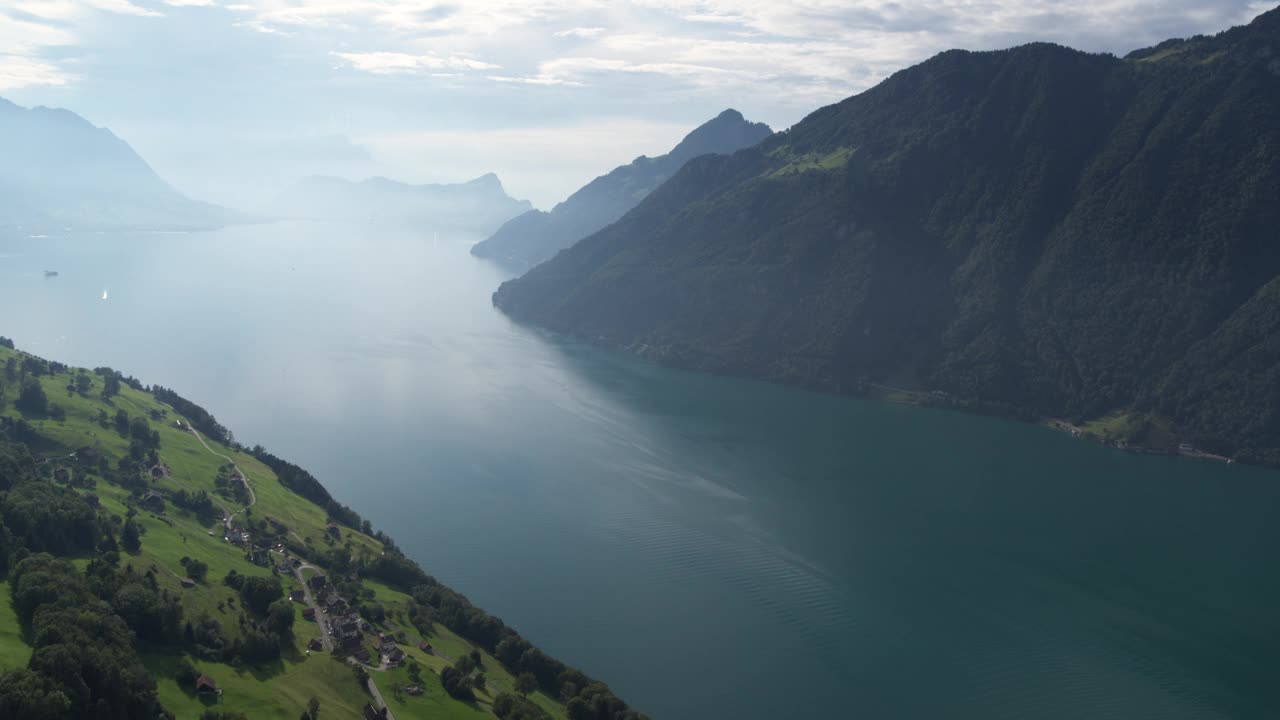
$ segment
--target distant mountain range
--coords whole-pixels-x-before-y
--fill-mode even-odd
[[[315,176],[298,181],[276,198],[269,208],[276,215],[301,218],[353,220],[377,220],[418,223],[426,228],[455,229],[487,234],[512,218],[531,209],[529,201],[514,199],[507,195],[498,177],[491,173],[465,183],[412,185],[379,177],[356,182],[330,177]]]
[[[0,98],[0,227],[18,227],[32,231],[59,230],[69,227],[80,230],[155,229],[195,229],[215,227],[236,219],[236,214],[223,208],[189,199],[163,181],[129,145],[104,128],[97,127],[68,110],[39,107],[27,109]]]
[[[729,109],[692,131],[668,154],[653,158],[643,156],[592,181],[549,212],[531,210],[507,222],[491,237],[471,248],[474,255],[497,260],[516,268],[525,269],[548,259],[564,248],[616,221],[675,173],[690,159],[707,154],[730,154],[740,149],[754,145],[773,133],[766,124],[748,122],[738,111]]]
[[[1210,37],[1172,40],[1121,58],[1039,43],[996,52],[949,51],[898,73],[868,91],[817,111],[790,129],[736,155],[697,157],[620,220],[497,290],[493,301],[514,317],[677,365],[841,392],[858,392],[874,382],[917,389],[943,402],[992,412],[1114,421],[1097,427],[1145,443],[1188,443],[1249,461],[1280,465],[1280,10],[1271,10],[1244,26]]]

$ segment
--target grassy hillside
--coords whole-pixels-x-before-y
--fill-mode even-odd
[[[255,718],[297,719],[315,697],[324,717],[356,717],[372,696],[356,679],[355,660],[307,647],[321,632],[317,623],[302,619],[303,603],[292,602],[293,631],[268,660],[245,659],[264,619],[249,609],[249,597],[224,581],[228,576],[278,581],[285,595],[302,585],[289,566],[276,567],[287,556],[321,569],[303,571],[304,578],[328,571],[341,595],[381,633],[393,635],[409,661],[401,668],[380,667],[374,634],[364,644],[375,651],[365,669],[395,717],[490,718],[501,693],[514,695],[526,653],[500,662],[486,647],[451,630],[451,612],[460,608],[470,622],[482,621],[504,640],[519,637],[401,557],[393,543],[345,508],[342,516],[356,527],[335,524],[329,512],[291,490],[263,460],[243,448],[224,445],[191,430],[191,421],[126,377],[115,395],[102,396],[114,370],[96,372],[47,364],[15,350],[0,345],[0,442],[19,440],[36,458],[28,480],[14,463],[0,462],[0,487],[15,493],[30,481],[96,500],[102,543],[123,545],[112,578],[145,578],[160,598],[176,598],[189,636],[158,643],[139,632],[137,653],[153,679],[158,703],[178,717],[195,717],[211,708]],[[12,606],[13,587],[0,583],[0,672],[25,667],[32,656],[32,638]],[[566,718],[566,706],[548,693],[561,689],[545,682],[513,709],[499,707],[508,718]],[[214,698],[198,695],[178,670],[182,658],[216,681],[222,693]],[[190,625],[216,620],[226,647],[219,655],[197,646]],[[466,681],[474,697],[455,698],[445,689],[440,676],[466,656]],[[76,573],[103,573],[101,559],[118,553],[83,549],[70,555]],[[616,698],[588,718],[634,717]],[[140,549],[128,553],[122,528],[131,523],[140,532]],[[236,545],[226,539],[228,524],[252,534],[250,545]],[[214,508],[182,507],[181,499],[204,492]],[[421,672],[422,695],[405,693],[414,663]],[[43,392],[46,407],[37,413],[27,406],[35,382]],[[247,477],[253,495],[235,488],[236,468]],[[11,553],[10,571],[30,551],[20,548]],[[206,569],[191,588],[183,583],[201,565]],[[0,493],[0,508],[11,513],[13,500]],[[423,640],[433,645],[434,655],[417,648]],[[105,598],[121,613],[119,595]],[[0,525],[0,539],[18,535]],[[155,493],[164,505],[144,499]]]

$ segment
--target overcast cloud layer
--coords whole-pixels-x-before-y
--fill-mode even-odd
[[[929,0],[918,2],[803,0],[639,0],[632,2],[521,0],[445,3],[426,0],[0,0],[0,95],[17,102],[68,107],[123,136],[175,184],[201,198],[248,207],[298,174],[326,173],[359,177],[378,172],[409,181],[460,181],[494,170],[513,194],[546,208],[591,178],[642,153],[660,154],[694,126],[729,106],[781,130],[817,108],[867,88],[894,71],[949,48],[992,49],[1041,39],[1116,55],[1172,37],[1212,33],[1249,20],[1275,3],[1110,0],[1073,4],[1040,0]]]

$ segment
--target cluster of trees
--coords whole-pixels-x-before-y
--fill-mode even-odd
[[[233,570],[224,578],[224,583],[238,592],[241,599],[241,607],[249,612],[240,616],[241,637],[229,649],[230,655],[239,657],[248,662],[257,662],[278,658],[282,649],[292,643],[295,614],[293,605],[284,595],[283,587],[278,577],[242,576]]]
[[[350,508],[336,501],[322,484],[306,470],[270,453],[260,445],[255,445],[249,452],[265,464],[276,474],[282,485],[326,510],[331,520],[345,526],[372,534],[370,524],[362,519],[359,514]]]
[[[174,391],[155,384],[150,390],[156,398],[170,406],[189,421],[194,428],[210,438],[229,447],[236,447],[233,434],[216,420],[212,414],[195,403],[184,398]]]

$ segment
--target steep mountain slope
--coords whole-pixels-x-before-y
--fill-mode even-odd
[[[738,111],[729,109],[692,131],[668,154],[654,158],[641,157],[592,181],[549,212],[532,210],[508,222],[491,237],[473,247],[472,252],[476,256],[495,259],[519,268],[527,268],[549,259],[562,249],[614,222],[680,169],[689,159],[706,154],[730,154],[739,149],[752,146],[773,133],[765,123],[749,123]]]
[[[301,180],[288,188],[272,203],[271,211],[288,216],[324,219],[375,219],[422,223],[430,228],[455,229],[487,233],[513,217],[531,208],[528,201],[516,200],[507,195],[498,177],[491,173],[465,183],[413,185],[378,177],[356,182],[336,178],[316,176]]]
[[[163,181],[129,145],[104,128],[98,128],[71,111],[41,107],[25,109],[0,98],[0,192],[0,227],[17,226],[33,229],[60,229],[68,225],[80,229],[164,229],[213,227],[234,219],[233,214],[222,208],[190,200]]]
[[[996,411],[1090,418],[1125,411],[1174,429],[1179,438],[1250,460],[1280,462],[1280,347],[1271,331],[1280,315],[1280,10],[1217,36],[1167,42],[1121,59],[1039,43],[997,52],[950,51],[896,74],[869,91],[817,111],[791,129],[735,156],[697,158],[620,221],[499,289],[494,302],[513,316],[684,366],[848,393],[883,379],[949,393],[956,403]]]

